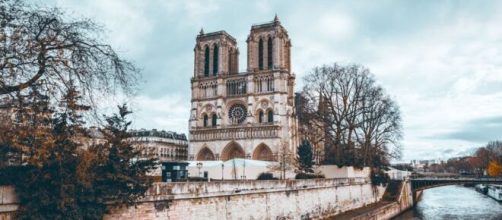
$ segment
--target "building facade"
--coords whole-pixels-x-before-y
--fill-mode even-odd
[[[189,120],[190,146],[189,152],[191,160],[227,160],[235,158],[242,158],[260,160],[276,160],[282,149],[288,149],[294,152],[298,143],[298,135],[297,122],[294,105],[294,94],[295,76],[291,70],[291,43],[287,31],[276,16],[273,21],[263,24],[253,25],[247,40],[247,72],[239,72],[239,50],[235,39],[224,31],[205,33],[201,30],[196,39],[196,44],[194,50],[194,75],[191,81],[192,98],[191,103],[191,115]]]
[[[142,148],[143,155],[147,157],[152,157],[157,159],[161,162],[182,161],[186,161],[188,158],[188,141],[185,134],[179,134],[174,132],[166,131],[159,131],[155,129],[149,130],[142,129],[140,130],[134,130],[130,131],[132,141],[135,146]]]

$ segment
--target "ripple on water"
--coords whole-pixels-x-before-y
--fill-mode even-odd
[[[461,186],[446,186],[424,190],[421,200],[420,200],[415,209],[406,212],[394,219],[398,220],[419,219],[427,220],[458,219],[491,220],[502,220],[502,204],[494,200],[487,196],[477,192],[473,188],[469,188]]]

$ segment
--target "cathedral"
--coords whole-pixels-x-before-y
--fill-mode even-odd
[[[224,161],[237,158],[272,161],[277,161],[281,152],[287,151],[294,153],[298,144],[298,123],[295,111],[295,76],[291,70],[291,43],[287,31],[276,16],[273,21],[252,26],[247,41],[247,72],[239,72],[239,51],[236,39],[224,31],[205,33],[201,30],[196,39],[196,44],[194,50],[194,74],[191,80],[191,110],[189,122],[189,159],[202,161],[213,160],[220,160]]]

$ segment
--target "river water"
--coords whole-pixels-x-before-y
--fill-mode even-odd
[[[436,188],[428,189],[423,192],[422,197],[414,209],[412,209],[395,218],[395,220],[430,220],[454,219],[481,220],[502,220],[502,204],[487,196],[477,192],[472,187],[454,186],[445,186]]]

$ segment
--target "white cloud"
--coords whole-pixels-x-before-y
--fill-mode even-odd
[[[316,31],[320,34],[326,35],[323,37],[329,38],[334,40],[339,39],[343,39],[348,38],[352,36],[356,28],[356,24],[351,17],[343,13],[334,12],[328,13],[322,15],[318,17]]]
[[[167,95],[153,99],[149,97],[140,95],[134,99],[132,109],[135,113],[133,124],[133,127],[138,128],[165,130],[187,133],[188,128],[188,124],[190,104],[179,96],[168,94]]]

